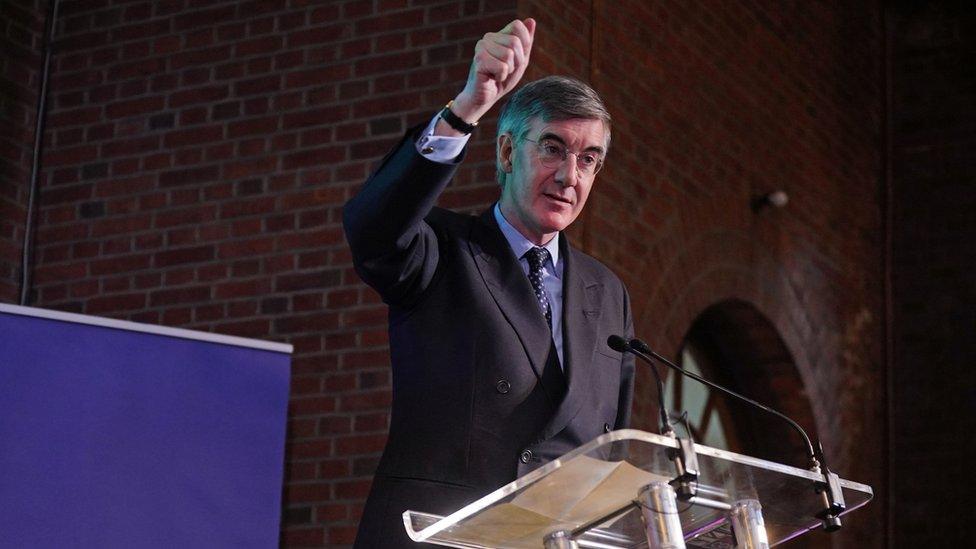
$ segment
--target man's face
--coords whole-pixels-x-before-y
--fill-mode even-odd
[[[595,154],[601,157],[606,153],[606,128],[600,119],[575,119],[547,122],[533,119],[524,140],[514,143],[511,136],[501,135],[498,140],[499,161],[508,175],[500,201],[500,208],[506,219],[527,238],[537,245],[543,244],[572,223],[582,210],[594,182],[595,175],[582,172],[576,165],[580,154]],[[554,143],[565,147],[572,154],[552,167],[543,165],[538,142]]]

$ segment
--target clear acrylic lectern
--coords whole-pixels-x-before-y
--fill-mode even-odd
[[[669,483],[676,475],[672,457],[679,444],[672,438],[635,430],[622,430],[608,433],[445,517],[409,510],[403,514],[405,528],[412,540],[459,548],[640,548],[722,548],[775,546],[820,526],[818,515],[825,505],[814,489],[823,476],[806,470],[696,444],[699,475],[690,487],[691,498],[676,499]],[[846,505],[845,514],[866,504],[874,496],[870,486],[841,479],[840,483]]]

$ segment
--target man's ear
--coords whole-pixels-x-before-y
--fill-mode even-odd
[[[496,159],[497,167],[500,172],[508,173],[512,173],[512,165],[514,150],[514,144],[510,133],[503,133],[497,137],[496,148]]]

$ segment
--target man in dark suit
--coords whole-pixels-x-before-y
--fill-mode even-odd
[[[596,93],[580,81],[555,76],[527,84],[514,94],[500,116],[496,161],[502,190],[500,201],[478,218],[435,208],[434,203],[455,172],[474,123],[518,83],[527,66],[535,28],[535,20],[515,21],[478,42],[469,78],[462,92],[424,128],[412,128],[345,208],[344,224],[358,274],[388,303],[393,383],[393,399],[389,439],[376,473],[357,536],[356,547],[415,547],[405,534],[401,515],[406,508],[443,515],[456,510],[570,450],[629,422],[634,372],[633,360],[607,348],[605,341],[611,333],[631,337],[633,330],[628,296],[620,280],[601,263],[571,247],[562,232],[580,213],[604,160],[610,140],[610,117]]]

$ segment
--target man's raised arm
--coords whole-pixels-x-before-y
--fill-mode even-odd
[[[438,248],[435,234],[424,220],[456,171],[457,163],[435,161],[425,157],[418,151],[418,141],[425,136],[414,127],[385,159],[357,194],[345,205],[343,223],[357,272],[371,286],[379,292],[388,303],[406,303],[425,289],[433,277],[438,261]],[[486,34],[477,44],[466,85],[450,104],[451,113],[466,124],[474,124],[506,94],[516,86],[527,68],[535,29],[535,20],[513,20],[500,31]],[[462,149],[467,136],[444,120],[444,115],[438,114],[428,127],[428,137],[462,140],[458,149]]]

